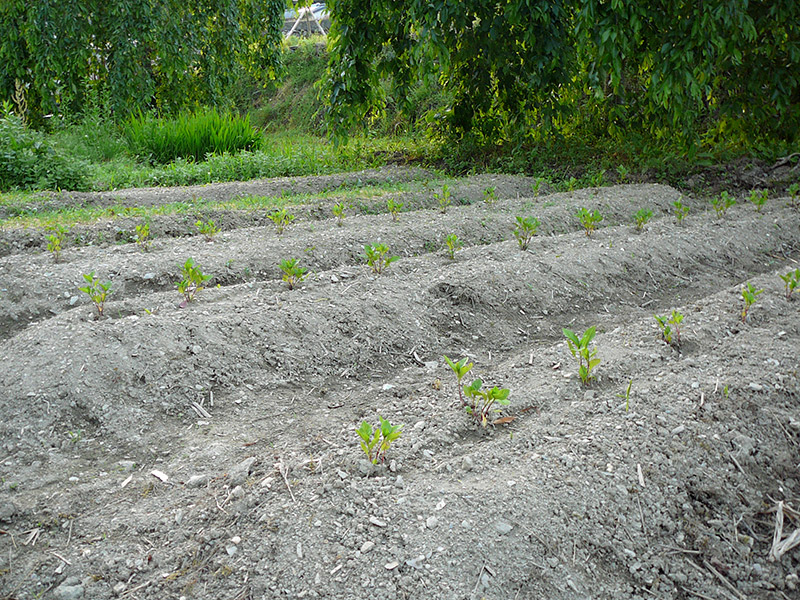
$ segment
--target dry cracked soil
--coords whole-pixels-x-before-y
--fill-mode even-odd
[[[705,199],[690,197],[664,185],[640,184],[555,193],[522,176],[479,175],[449,182],[452,205],[440,213],[435,196],[444,183],[421,169],[394,168],[355,174],[41,198],[41,206],[151,206],[184,201],[185,211],[153,217],[149,251],[131,242],[137,220],[111,209],[106,220],[73,228],[59,262],[45,250],[45,231],[6,227],[0,234],[0,597],[11,599],[237,599],[306,598],[377,599],[800,599],[800,291],[787,300],[781,275],[797,268],[800,257],[800,211],[785,198],[771,198],[761,212],[742,199],[720,218]],[[264,210],[193,211],[194,199],[305,193],[293,224],[279,235]],[[461,407],[455,378],[443,355],[475,363],[467,378],[510,390],[509,404],[491,413],[485,427]],[[380,416],[404,427],[379,464],[367,462],[355,430],[365,420],[374,424]],[[584,386],[562,331],[592,328],[599,362]],[[190,303],[182,303],[175,284],[190,256],[212,278]],[[89,271],[112,283],[102,319],[80,287]],[[366,244],[384,244],[400,258],[379,275],[362,259]],[[511,233],[517,216],[536,216],[541,226],[524,252]],[[681,312],[680,341],[664,342],[654,316]],[[278,263],[296,257],[309,273],[293,290],[282,280]],[[194,231],[194,221],[212,216],[222,230],[210,243]],[[574,215],[583,206],[604,218],[589,237]],[[743,323],[742,285],[762,290]],[[456,234],[464,246],[451,258],[441,249],[447,234]],[[631,215],[643,207],[654,214],[640,232],[632,225]],[[336,201],[350,205],[341,227],[330,213]],[[405,204],[396,222],[385,209],[389,199]],[[678,199],[691,209],[681,224],[672,213]],[[495,187],[496,203],[484,202],[487,187]]]

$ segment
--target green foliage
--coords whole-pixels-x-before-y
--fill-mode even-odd
[[[298,259],[290,258],[280,262],[280,268],[283,273],[283,281],[287,283],[290,290],[294,289],[295,285],[303,281],[307,275],[307,269],[299,265]]]
[[[757,211],[761,212],[762,209],[768,198],[768,190],[764,189],[765,190],[752,190],[749,196],[749,201],[755,206]]]
[[[451,203],[451,194],[449,186],[446,183],[443,187],[441,194],[435,192],[434,196],[438,203],[439,207],[439,211],[444,214],[447,210]]]
[[[576,215],[585,230],[587,237],[591,236],[591,233],[595,230],[598,223],[603,220],[602,216],[597,210],[591,211],[584,207],[581,207]]]
[[[625,407],[625,411],[628,412],[629,408],[629,403],[632,385],[633,379],[630,379],[624,394],[617,394],[617,396],[626,400]]]
[[[711,204],[719,218],[723,218],[729,208],[735,205],[736,201],[731,197],[727,191],[722,191],[719,196],[712,198]]]
[[[400,438],[403,425],[393,425],[387,420],[379,415],[379,425],[374,428],[367,421],[363,421],[360,427],[355,430],[361,439],[360,445],[370,461],[375,464],[384,462],[386,453],[392,443]]]
[[[279,235],[283,233],[286,227],[290,225],[295,219],[294,215],[288,213],[287,209],[284,208],[277,210],[267,217],[272,220],[276,227],[276,231]]]
[[[462,248],[462,244],[461,241],[455,233],[449,233],[445,238],[445,248],[448,255],[451,260],[455,260],[455,252]]]
[[[262,136],[250,126],[249,116],[239,117],[230,113],[219,113],[216,108],[181,113],[175,118],[157,118],[139,113],[126,122],[124,132],[132,151],[157,163],[167,163],[179,158],[201,161],[209,154],[235,153],[242,150],[259,150],[262,143]]]
[[[31,122],[39,123],[49,113],[63,119],[85,113],[93,85],[107,88],[110,113],[121,117],[156,106],[162,113],[172,113],[183,107],[201,104],[226,105],[237,82],[247,76],[264,83],[280,71],[284,0],[215,0],[210,2],[190,3],[173,0],[55,1],[49,0],[4,0],[0,5],[0,100],[10,98],[17,78],[25,84]]]
[[[680,328],[684,317],[679,311],[673,310],[670,316],[664,316],[654,315],[659,327],[662,339],[669,345],[677,347],[681,344]]]
[[[602,187],[605,182],[605,170],[601,170],[592,174],[589,178],[589,185],[592,187]]]
[[[791,300],[793,292],[800,284],[800,268],[798,268],[793,271],[789,271],[786,275],[780,275],[780,278],[784,281],[785,285],[785,296],[787,300]]]
[[[188,303],[193,301],[197,293],[203,289],[205,284],[213,276],[203,274],[201,269],[192,258],[189,258],[182,267],[182,280],[175,283],[179,292],[184,298],[184,302],[180,305],[185,307]]]
[[[206,223],[201,220],[199,220],[194,224],[198,232],[199,233],[204,236],[207,241],[211,242],[220,230],[215,224],[213,220],[209,219]]]
[[[748,282],[746,287],[742,287],[741,294],[744,301],[744,307],[741,314],[742,323],[745,323],[750,309],[757,299],[757,296],[763,293],[764,289],[757,290],[752,284]]]
[[[14,114],[11,105],[5,101],[0,111],[0,191],[7,191],[17,189],[57,189],[80,190],[86,187],[85,165],[79,161],[63,156],[50,145],[44,135],[27,127],[19,116]]]
[[[146,221],[146,222],[136,225],[135,230],[135,242],[142,252],[147,252],[152,242],[150,235],[150,223]]]
[[[490,389],[483,388],[483,383],[481,379],[476,379],[469,385],[465,385],[463,389],[466,400],[466,412],[470,414],[485,428],[488,424],[488,418],[491,412],[499,412],[500,409],[494,408],[495,403],[504,406],[509,404],[508,397],[511,391],[506,388],[493,387]]]
[[[377,244],[373,246],[369,245],[364,246],[365,255],[367,263],[375,274],[380,274],[399,258],[398,256],[388,256],[389,252],[389,248],[384,244]]]
[[[633,216],[637,231],[642,231],[645,224],[651,219],[653,215],[652,211],[648,209],[642,208],[636,212]]]
[[[788,191],[790,198],[790,202],[793,207],[800,207],[800,183],[794,183],[788,187]]]
[[[392,220],[395,222],[399,221],[399,214],[405,204],[397,202],[395,200],[390,198],[387,202],[387,208],[392,217]]]
[[[344,203],[338,203],[333,206],[332,211],[337,220],[337,226],[341,227],[346,216],[345,212],[346,208]]]
[[[536,233],[540,224],[539,220],[534,217],[526,217],[516,216],[516,226],[512,232],[518,243],[521,250],[526,251],[533,237]]]
[[[596,347],[590,349],[590,345],[596,333],[596,328],[593,326],[586,330],[580,338],[571,330],[565,328],[562,330],[567,339],[568,344],[571,354],[578,360],[579,368],[579,375],[581,380],[584,385],[588,385],[593,378],[591,373],[596,366],[600,364],[600,359],[595,358],[597,351]]]
[[[623,165],[618,165],[616,169],[619,183],[625,183],[628,179],[630,172],[628,168]]]
[[[58,263],[60,259],[60,256],[63,249],[66,235],[69,231],[68,227],[59,224],[49,229],[53,232],[53,233],[47,237],[47,249],[53,256],[54,262]]]
[[[496,190],[496,186],[487,187],[484,191],[484,203],[491,205],[496,203],[497,199]]]
[[[331,55],[326,88],[329,101],[328,122],[338,136],[382,110],[388,98],[403,100],[417,81],[436,77],[451,95],[450,107],[431,116],[431,122],[460,136],[491,143],[504,133],[517,129],[546,140],[574,125],[566,117],[576,117],[584,131],[623,135],[633,129],[656,136],[680,131],[685,148],[696,149],[698,143],[711,138],[734,144],[771,135],[789,141],[796,140],[799,121],[800,8],[794,0],[709,2],[690,4],[682,0],[632,1],[579,0],[531,1],[446,0],[373,3],[366,0],[331,0]],[[391,76],[394,89],[380,84]]]
[[[93,270],[90,274],[81,274],[88,285],[77,288],[88,295],[94,304],[97,311],[97,318],[102,318],[104,311],[104,307],[111,288],[111,282],[100,283]]]
[[[689,208],[683,204],[681,200],[678,200],[674,202],[673,201],[674,213],[678,224],[681,225],[684,219],[689,213]]]
[[[445,355],[444,356],[445,362],[453,371],[457,378],[457,385],[460,403],[463,408],[467,406],[462,389],[462,378],[473,368],[474,364],[468,361],[468,357],[464,357],[455,362]]]

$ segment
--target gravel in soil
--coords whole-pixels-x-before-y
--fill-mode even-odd
[[[93,245],[66,248],[58,264],[44,249],[42,232],[2,231],[5,253],[0,260],[0,477],[0,598],[366,598],[797,598],[800,546],[790,546],[800,527],[800,355],[800,299],[786,300],[780,275],[796,267],[800,252],[800,213],[783,199],[771,199],[761,213],[741,202],[720,220],[704,202],[662,185],[619,186],[553,194],[523,177],[481,175],[450,182],[454,203],[441,213],[434,197],[443,184],[422,171],[396,169],[370,172],[371,182],[408,181],[408,191],[348,198],[370,210],[353,210],[339,227],[329,210],[337,198],[323,196],[291,209],[298,218],[281,236],[261,212],[221,211],[222,230],[211,243],[187,234],[181,215],[164,218],[148,252],[128,244],[96,244],[98,230],[120,226],[120,218],[85,227]],[[484,428],[460,408],[456,383],[442,356],[468,357],[485,385],[509,388],[511,402]],[[366,460],[354,429],[364,420],[377,424],[379,415],[404,428],[377,466]],[[596,325],[597,377],[583,386],[561,329],[581,332]],[[190,256],[214,279],[184,307],[174,285]],[[101,319],[78,286],[90,270],[113,285]],[[363,263],[364,245],[383,243],[400,258],[379,276]],[[298,178],[239,185],[318,192],[332,183],[325,178]],[[654,317],[674,310],[684,315],[678,346],[661,341]],[[527,251],[521,252],[511,232],[517,216],[535,216],[542,222]],[[290,291],[277,264],[294,256],[310,275]],[[599,230],[587,236],[574,216],[580,206],[603,214]],[[172,201],[186,190],[135,191],[142,204]],[[743,324],[741,286],[747,282],[762,290]],[[464,244],[452,261],[442,249],[444,237],[455,232]],[[654,217],[638,232],[630,216],[643,207]],[[680,226],[671,213],[678,198],[692,210]],[[387,197],[405,203],[397,222],[385,211]],[[227,185],[203,191],[221,199],[238,191]],[[497,202],[484,203],[485,188],[496,187]],[[107,201],[100,195],[81,195],[84,205]]]

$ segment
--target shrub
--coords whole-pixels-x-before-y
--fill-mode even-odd
[[[367,263],[375,274],[380,274],[394,261],[398,260],[399,256],[388,256],[389,252],[389,248],[384,244],[376,244],[375,246],[369,245],[364,246],[365,255]]]
[[[262,135],[251,126],[248,116],[240,117],[230,113],[219,113],[215,108],[199,110],[191,113],[183,113],[172,119],[158,118],[140,113],[130,118],[124,126],[124,132],[130,146],[133,151],[158,163],[168,163],[178,158],[191,159],[200,161],[210,154],[235,153],[242,150],[259,150],[262,144]]]
[[[598,210],[590,211],[586,207],[581,207],[576,215],[585,230],[587,237],[591,236],[591,233],[595,230],[598,223],[604,219]]]
[[[175,284],[184,298],[184,302],[180,305],[184,307],[190,302],[194,300],[196,294],[204,288],[204,284],[213,276],[203,274],[199,265],[196,264],[192,258],[188,258],[182,269],[182,275],[183,279]]]
[[[59,263],[61,253],[63,249],[66,235],[69,231],[69,228],[63,225],[57,225],[50,229],[53,233],[47,237],[47,249],[53,256],[54,262]]]
[[[307,275],[307,269],[299,265],[298,259],[294,258],[289,258],[291,259],[282,260],[279,265],[280,268],[283,273],[282,280],[286,282],[290,290],[294,289],[295,285],[303,281]]]
[[[540,224],[539,220],[534,217],[528,217],[524,218],[520,216],[515,217],[517,225],[512,233],[517,240],[519,246],[522,251],[526,251],[533,237],[536,233]]]
[[[86,168],[82,162],[64,157],[49,145],[44,135],[26,127],[21,119],[12,112],[11,105],[5,102],[0,110],[0,190],[25,189],[58,189],[81,190],[87,188],[87,181],[85,176]]]

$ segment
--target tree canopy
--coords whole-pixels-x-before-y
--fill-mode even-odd
[[[167,112],[195,103],[224,104],[231,85],[245,72],[259,80],[273,76],[280,66],[281,31],[285,0],[200,0],[189,2],[177,0],[4,0],[0,5],[0,100],[8,100],[24,89],[28,109],[34,118],[49,113],[82,112],[88,95],[102,87],[115,114],[123,116],[141,109],[155,108]]]
[[[416,0],[401,2],[358,0],[328,0],[332,21],[329,78],[329,121],[335,133],[343,134],[371,111],[380,110],[386,94],[379,81],[390,76],[394,82],[394,99],[401,104],[411,85],[423,77],[435,77],[452,93],[453,104],[444,124],[454,133],[492,137],[512,126],[531,132],[558,133],[567,121],[586,120],[612,134],[633,126],[655,132],[669,129],[694,134],[745,135],[764,132],[795,141],[800,123],[800,4],[794,0],[710,0],[704,3],[675,0]]]

